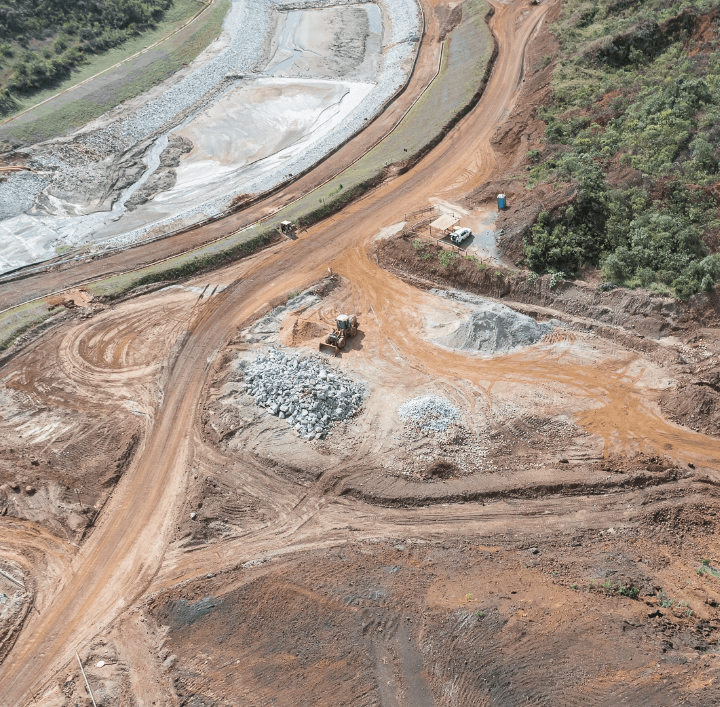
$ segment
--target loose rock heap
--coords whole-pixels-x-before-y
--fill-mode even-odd
[[[246,392],[253,397],[257,405],[265,408],[272,414],[284,419],[302,436],[309,440],[323,438],[334,423],[352,417],[363,404],[363,389],[340,372],[328,366],[319,357],[301,357],[296,354],[289,355],[271,348],[267,355],[260,353],[245,371]]]
[[[437,343],[456,349],[487,354],[506,353],[518,348],[534,344],[553,331],[556,326],[563,326],[561,321],[555,320],[540,323],[528,316],[515,311],[508,307],[497,303],[485,301],[478,305],[473,313],[450,334],[437,339]]]
[[[409,422],[424,432],[444,432],[460,415],[460,411],[447,400],[439,396],[425,396],[409,400],[398,408],[398,413],[401,420],[405,422]]]

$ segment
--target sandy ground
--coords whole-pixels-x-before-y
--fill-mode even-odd
[[[273,75],[293,77],[321,76],[341,78],[346,80],[371,81],[378,72],[382,39],[382,16],[378,5],[368,3],[363,5],[329,7],[303,11],[299,10],[277,13],[275,31],[270,41],[269,60],[263,72]],[[338,46],[346,47],[344,51],[338,52]]]
[[[190,142],[193,147],[179,162],[175,171],[175,183],[171,188],[156,194],[150,203],[142,206],[104,230],[104,236],[111,236],[144,224],[170,216],[188,207],[200,206],[211,198],[238,192],[248,182],[281,169],[330,133],[356,108],[371,89],[370,84],[304,79],[291,80],[275,78],[266,78],[240,84],[226,93],[207,110],[173,134]]]
[[[694,359],[679,339],[639,349],[618,324],[614,338],[597,326],[572,326],[513,354],[482,358],[434,345],[432,324],[450,325],[467,314],[465,307],[378,266],[376,237],[434,198],[453,205],[492,174],[494,159],[488,142],[503,114],[518,98],[524,51],[549,5],[497,4],[492,26],[502,45],[493,79],[478,107],[418,166],[309,231],[213,274],[108,305],[79,299],[65,320],[4,364],[2,416],[17,460],[3,472],[15,485],[20,466],[35,487],[76,483],[51,471],[68,439],[43,436],[47,430],[79,429],[89,413],[108,426],[104,456],[121,458],[125,448],[108,433],[139,429],[137,446],[106,500],[91,498],[98,516],[80,544],[48,505],[43,517],[24,512],[2,516],[3,552],[23,559],[35,602],[0,669],[0,703],[58,705],[88,703],[73,651],[78,648],[101,704],[234,705],[482,705],[565,704],[708,705],[717,701],[718,589],[717,491],[720,448],[718,439],[666,420],[657,404],[688,364],[720,356],[720,338],[707,332]],[[238,392],[237,361],[275,344],[310,352],[341,310],[359,314],[362,331],[332,364],[367,384],[369,394],[362,412],[322,441],[307,443]],[[446,436],[423,435],[398,420],[397,405],[425,392],[441,394],[462,409],[459,425]],[[290,307],[269,326],[252,327],[297,291],[314,286],[322,299],[304,312]],[[536,307],[536,317],[577,321],[560,309]],[[62,471],[82,473],[82,456]]]

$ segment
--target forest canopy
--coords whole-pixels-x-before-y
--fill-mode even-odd
[[[716,253],[720,235],[717,188],[720,178],[720,57],[717,38],[720,27],[720,2],[705,0],[690,3],[677,0],[628,0],[600,3],[587,0],[564,0],[562,14],[552,29],[560,45],[552,79],[552,101],[537,112],[546,125],[544,149],[532,155],[529,186],[542,182],[574,184],[577,193],[571,204],[554,211],[542,213],[525,240],[525,261],[534,271],[576,274],[586,265],[601,266],[607,279],[618,285],[650,287],[659,291],[672,290],[680,299],[714,287],[720,273],[720,260]]]

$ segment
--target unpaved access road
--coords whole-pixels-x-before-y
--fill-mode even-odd
[[[419,338],[414,309],[421,292],[379,268],[366,255],[377,228],[397,222],[403,213],[425,205],[430,197],[453,199],[477,187],[492,173],[494,159],[488,140],[516,100],[521,83],[525,49],[550,7],[546,4],[529,7],[525,2],[497,3],[492,27],[500,46],[496,69],[481,103],[414,169],[377,190],[294,241],[279,245],[225,271],[233,283],[209,300],[199,301],[189,313],[184,336],[166,361],[161,405],[148,417],[147,431],[134,460],[104,508],[92,534],[69,560],[62,582],[44,592],[42,613],[33,613],[0,671],[0,705],[22,705],[32,700],[30,690],[38,691],[72,658],[75,648],[86,644],[148,591],[206,571],[218,558],[217,550],[166,556],[187,481],[188,464],[196,444],[198,411],[224,345],[237,333],[237,327],[274,298],[312,283],[331,268],[350,282],[353,303],[361,314],[365,336],[360,357],[398,361],[413,373],[448,379],[535,382],[557,381],[596,401],[597,405],[578,419],[581,426],[616,446],[638,444],[647,449],[671,449],[675,458],[720,464],[720,442],[665,423],[642,399],[634,378],[621,365],[601,367],[583,365],[548,354],[517,354],[487,361],[437,349]],[[339,543],[353,531],[348,525],[356,522],[364,536],[421,533],[453,534],[485,524],[503,523],[502,509],[494,509],[492,518],[482,504],[399,511],[372,507],[351,499],[333,502],[325,500],[334,479],[322,479],[304,494],[284,490],[259,468],[254,481],[275,495],[276,516],[265,529],[242,538],[242,555],[237,557],[237,545],[227,544],[227,556],[237,559]],[[113,359],[117,370],[90,365],[79,347],[75,374],[85,387],[103,386],[108,376],[123,378],[123,357]],[[576,498],[549,508],[560,515],[580,506]],[[122,306],[107,320],[110,328],[121,326]],[[130,367],[134,385],[144,385],[137,363]],[[600,507],[590,507],[582,521],[591,524]],[[9,365],[22,368],[22,355]]]
[[[450,14],[443,3],[432,0],[422,2],[425,15],[425,28],[414,70],[406,87],[394,101],[363,130],[306,174],[267,196],[253,205],[203,227],[191,228],[181,233],[156,241],[117,251],[108,256],[77,262],[64,263],[49,270],[41,265],[38,274],[19,280],[0,278],[0,311],[27,301],[86,282],[129,271],[190,251],[212,241],[234,233],[296,201],[339,174],[370,150],[396,125],[436,76],[442,49],[441,40],[448,28]]]

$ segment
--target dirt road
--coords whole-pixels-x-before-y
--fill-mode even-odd
[[[513,514],[498,506],[491,511],[481,504],[398,511],[372,507],[353,499],[325,498],[332,479],[324,478],[303,492],[298,486],[284,487],[248,460],[247,479],[272,497],[274,518],[262,529],[213,549],[167,553],[184,497],[191,461],[198,452],[197,423],[204,392],[220,359],[220,353],[241,323],[274,298],[312,283],[330,267],[352,283],[351,300],[365,321],[362,358],[387,358],[390,376],[412,371],[414,375],[492,384],[513,379],[522,383],[555,382],[575,389],[595,405],[578,419],[582,426],[621,451],[626,444],[670,450],[678,459],[720,462],[720,442],[666,424],[641,398],[635,377],[620,364],[603,368],[579,364],[550,354],[523,353],[486,361],[440,350],[420,340],[416,304],[423,294],[374,265],[366,255],[376,229],[399,221],[403,213],[426,204],[430,197],[455,198],[479,186],[491,173],[494,162],[488,140],[516,101],[524,64],[524,51],[548,11],[548,4],[497,3],[492,28],[501,47],[495,71],[482,102],[414,170],[383,186],[295,241],[281,244],[229,269],[234,281],[224,291],[187,309],[186,323],[175,348],[165,355],[161,406],[145,410],[148,431],[134,459],[102,513],[95,529],[72,559],[61,583],[44,591],[42,614],[33,613],[0,671],[0,705],[22,705],[72,657],[75,647],[84,645],[145,594],[221,565],[269,555],[344,543],[353,532],[365,537],[419,533],[440,534],[502,526]],[[105,369],[94,364],[88,351],[75,346],[76,375],[87,386],[103,386],[106,377],[119,387],[126,371],[129,383],[148,391],[158,370],[122,354],[103,356]],[[596,502],[574,498],[543,506],[551,523],[593,524],[593,515],[603,510]],[[97,340],[121,337],[119,352],[128,336],[121,306],[104,320],[93,323]],[[616,508],[613,517],[620,521],[624,513]],[[21,357],[12,366],[23,366]]]
[[[367,152],[393,128],[436,75],[441,51],[440,39],[446,29],[447,13],[443,22],[433,9],[435,2],[425,4],[425,31],[413,73],[406,87],[387,108],[374,119],[371,124],[305,175],[272,193],[255,204],[214,223],[150,243],[119,251],[108,256],[86,261],[65,263],[49,271],[44,268],[37,274],[19,281],[0,279],[0,309],[5,309],[50,293],[67,289],[76,284],[132,270],[183,253],[240,230],[284,206],[299,199],[341,172]]]

